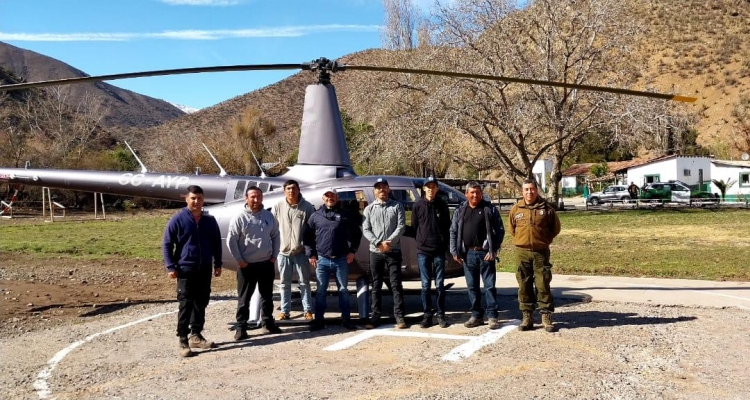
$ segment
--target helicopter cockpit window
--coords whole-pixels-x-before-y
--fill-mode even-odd
[[[411,210],[416,199],[413,190],[399,189],[393,188],[390,193],[390,197],[397,201],[401,202],[406,210]]]
[[[246,182],[244,181],[238,181],[235,188],[234,194],[234,198],[235,200],[240,199],[244,197],[244,194]]]
[[[349,209],[353,211],[356,210],[361,213],[368,204],[364,191],[360,190],[354,191],[339,191],[337,192],[339,200],[342,206]]]
[[[258,183],[254,181],[238,181],[235,188],[234,195],[234,200],[236,200],[244,198],[247,188],[258,185]],[[268,188],[269,184],[265,183],[261,183],[261,185],[265,185],[265,190],[263,186],[259,186],[262,192],[266,192],[267,187]]]

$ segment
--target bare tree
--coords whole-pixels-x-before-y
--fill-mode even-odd
[[[381,41],[384,48],[394,50],[404,50],[414,48],[414,33],[417,22],[417,10],[412,0],[383,0],[383,5],[385,17],[384,25],[381,31]]]
[[[530,2],[526,9],[518,11],[515,2],[503,0],[457,0],[451,3],[438,4],[435,21],[438,52],[449,53],[445,48],[456,49],[448,65],[459,71],[581,84],[592,84],[627,87],[633,84],[638,76],[634,66],[628,64],[622,56],[635,39],[637,32],[623,16],[625,6],[616,0],[538,0]],[[470,139],[495,159],[496,165],[512,177],[519,186],[522,179],[532,177],[532,169],[536,161],[549,157],[554,160],[552,197],[557,200],[563,162],[588,133],[614,131],[625,119],[625,103],[640,100],[619,98],[613,95],[544,86],[510,84],[502,82],[462,79],[449,82],[436,93],[448,115],[443,123]]]

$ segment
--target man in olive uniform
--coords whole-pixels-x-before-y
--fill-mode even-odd
[[[542,323],[547,332],[555,332],[551,316],[554,311],[554,305],[550,287],[550,283],[552,278],[549,246],[561,230],[560,221],[554,209],[543,199],[539,197],[537,184],[534,179],[526,179],[522,186],[523,198],[513,205],[509,214],[510,231],[513,238],[512,242],[515,247],[517,269],[516,276],[519,287],[518,300],[524,318],[518,330],[525,331],[533,328],[533,311],[537,306],[542,316]]]

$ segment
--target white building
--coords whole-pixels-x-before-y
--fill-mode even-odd
[[[626,173],[627,179],[627,183],[633,182],[642,187],[645,183],[659,182],[666,182],[672,180],[678,180],[695,187],[705,190],[709,190],[709,186],[712,178],[712,158],[700,156],[689,156],[671,155],[657,158],[638,164],[629,166]]]
[[[735,182],[732,186],[727,189],[725,201],[745,201],[750,200],[750,161],[739,161],[711,160],[710,174],[712,179],[721,180],[725,182]],[[711,193],[720,193],[718,187],[712,183],[711,186]]]
[[[553,163],[552,159],[540,159],[535,162],[532,171],[536,180],[540,187],[540,192],[545,193],[547,189],[547,177],[552,173],[553,169]]]

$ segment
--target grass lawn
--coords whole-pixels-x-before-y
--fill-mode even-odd
[[[553,273],[609,275],[750,281],[750,210],[718,210],[682,209],[678,210],[638,210],[603,212],[569,212],[560,214],[563,230],[552,246]],[[116,214],[105,220],[68,220],[46,224],[38,219],[0,220],[0,252],[22,252],[49,259],[64,257],[94,259],[116,256],[122,258],[138,258],[157,261],[161,259],[160,245],[164,227],[175,209],[127,214]],[[514,271],[511,237],[506,235],[501,254],[500,271]],[[503,214],[503,222],[507,224],[507,213]]]
[[[603,212],[560,213],[562,232],[552,245],[551,258],[554,273],[589,275],[613,275],[639,277],[659,277],[716,280],[750,280],[750,210],[738,210],[669,209],[665,210],[638,210]],[[515,271],[511,254],[511,238],[508,234],[504,241],[500,269],[504,271]],[[507,215],[503,220],[507,225]]]

